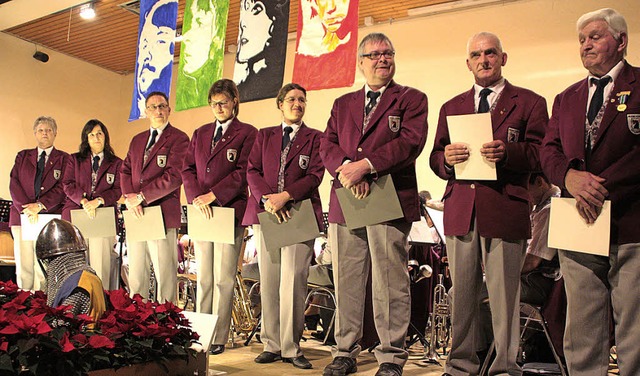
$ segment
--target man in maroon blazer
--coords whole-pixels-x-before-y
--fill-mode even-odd
[[[305,369],[312,368],[311,364],[304,356],[299,345],[304,327],[304,316],[309,266],[313,255],[314,239],[274,249],[267,249],[257,214],[266,211],[286,222],[289,204],[309,199],[314,209],[318,227],[322,231],[322,207],[318,189],[324,174],[324,168],[319,153],[319,146],[322,133],[307,126],[302,120],[306,109],[306,90],[298,84],[288,83],[281,88],[275,101],[284,119],[280,125],[261,129],[249,155],[247,178],[251,193],[243,221],[243,225],[252,225],[259,263],[262,311],[261,322],[261,340],[265,346],[263,352],[254,359],[258,363],[270,363],[282,359],[295,367]]]
[[[166,94],[159,92],[152,92],[147,96],[145,113],[150,122],[150,129],[135,136],[132,140],[121,170],[121,186],[127,208],[132,211],[135,216],[140,217],[144,215],[144,207],[161,206],[166,234],[166,239],[145,241],[127,241],[129,265],[129,286],[131,295],[138,293],[148,299],[150,278],[149,259],[152,262],[157,282],[157,302],[176,302],[177,252],[177,230],[181,224],[180,188],[182,182],[180,174],[189,139],[186,134],[169,123],[170,108]]]
[[[18,154],[10,174],[10,193],[13,201],[10,214],[10,224],[14,240],[14,252],[16,263],[17,282],[19,287],[26,290],[39,290],[44,288],[44,276],[36,261],[34,241],[22,241],[20,213],[26,214],[31,221],[35,222],[39,213],[46,214],[60,214],[65,200],[62,182],[63,172],[65,167],[68,154],[57,149],[53,146],[57,133],[57,123],[52,117],[39,116],[34,123],[33,128],[38,148],[21,150]],[[40,168],[42,173],[37,174]]]
[[[344,95],[335,101],[320,148],[320,153],[326,168],[334,178],[331,191],[328,237],[333,256],[333,268],[338,308],[335,335],[337,344],[333,350],[334,361],[325,368],[324,375],[342,375],[357,372],[356,358],[361,349],[358,343],[362,336],[362,323],[367,280],[371,270],[374,319],[380,343],[374,350],[380,367],[376,375],[401,375],[408,356],[404,343],[410,317],[410,297],[407,253],[409,248],[407,239],[412,222],[420,218],[415,162],[423,148],[427,137],[427,96],[414,88],[402,86],[393,81],[395,70],[395,53],[392,43],[385,34],[371,33],[362,40],[358,49],[358,66],[367,81],[363,89]],[[394,221],[368,226],[351,231],[347,228],[335,190],[341,187],[348,189],[359,199],[368,195],[370,183],[382,175],[391,175],[405,217]]]
[[[222,353],[229,336],[233,298],[239,255],[242,248],[244,232],[242,221],[247,203],[248,192],[246,179],[247,161],[257,133],[256,127],[238,120],[239,106],[239,94],[235,83],[227,78],[214,82],[209,91],[209,102],[216,121],[202,126],[195,131],[186,154],[182,171],[182,176],[187,202],[194,205],[205,218],[212,218],[212,206],[220,206],[234,209],[236,218],[234,244],[227,244],[196,240],[194,246],[197,268],[197,297],[196,308],[197,312],[213,314],[217,316],[210,353],[214,355]]]
[[[516,360],[519,343],[519,301],[520,273],[526,249],[526,240],[531,233],[527,187],[530,172],[540,169],[538,154],[548,119],[545,99],[531,91],[514,86],[503,78],[501,70],[508,60],[497,36],[484,32],[472,36],[468,43],[467,66],[476,79],[472,89],[454,97],[442,106],[430,161],[431,168],[441,178],[448,181],[443,198],[444,204],[444,228],[453,284],[452,325],[452,348],[445,367],[446,375],[467,375],[478,373],[479,361],[477,354],[478,299],[484,271],[488,290],[496,352],[496,357],[489,372],[494,375],[521,372]],[[479,151],[471,150],[464,144],[451,142],[448,129],[447,116],[471,114],[490,111],[493,131],[493,140],[488,140]],[[497,181],[458,180],[453,165],[466,161],[473,152],[480,153],[487,161],[496,163]]]
[[[563,250],[559,251],[560,265],[566,286],[568,306],[564,343],[564,348],[569,374],[574,375],[606,375],[608,367],[610,322],[614,324],[620,375],[640,375],[640,327],[638,323],[640,312],[640,135],[640,68],[632,66],[624,60],[628,44],[627,24],[623,16],[613,9],[601,9],[582,15],[577,22],[581,60],[589,73],[588,77],[570,86],[555,98],[552,114],[541,155],[542,165],[551,182],[563,188],[563,197],[575,197],[577,210],[588,223],[597,219],[604,200],[611,200],[611,221],[609,257],[598,256]]]

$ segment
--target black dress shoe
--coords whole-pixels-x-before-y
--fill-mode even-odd
[[[280,355],[281,354],[278,354],[266,351],[263,351],[262,353],[257,356],[254,360],[256,363],[274,363],[272,362],[278,361],[282,359]]]
[[[401,376],[402,374],[402,366],[399,365],[394,363],[381,363],[378,370],[375,375],[376,376]]]
[[[217,355],[223,353],[225,349],[225,346],[223,345],[211,345],[209,351],[210,354],[213,355]]]
[[[294,367],[302,369],[310,369],[312,368],[312,364],[303,356],[305,355],[300,355],[300,356],[292,358],[283,358],[283,362],[288,363],[292,363]]]
[[[343,357],[339,356],[334,358],[332,362],[325,367],[323,372],[323,376],[344,376],[353,373],[357,372],[356,360],[352,358],[348,357]]]

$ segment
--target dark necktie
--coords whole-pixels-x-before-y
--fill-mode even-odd
[[[365,114],[368,116],[371,111],[375,106],[378,98],[381,94],[380,92],[369,91],[366,96],[370,99],[369,100],[365,108]]]
[[[94,173],[97,173],[99,166],[100,157],[96,155],[96,156],[93,157],[92,169]]]
[[[37,165],[37,169],[35,178],[34,183],[34,190],[36,198],[36,200],[39,198],[41,189],[42,178],[45,165],[46,153],[45,151],[42,151],[38,160]]]
[[[222,137],[222,126],[218,126],[213,140],[216,144]]]
[[[487,88],[483,88],[480,92],[480,99],[478,109],[478,113],[488,113],[490,108],[487,97],[492,93],[492,90]]]
[[[287,146],[290,142],[290,135],[293,130],[293,128],[289,126],[287,126],[284,128],[284,132],[282,142],[282,146],[281,150],[283,150],[284,151]]]
[[[587,117],[589,124],[593,123],[595,118],[603,104],[604,89],[611,79],[608,75],[600,79],[594,78],[591,79],[591,83],[597,85],[597,86],[590,103],[587,114]]]
[[[157,136],[158,136],[158,132],[155,128],[152,132],[151,139],[146,149],[147,150],[151,149],[151,147],[155,144]]]

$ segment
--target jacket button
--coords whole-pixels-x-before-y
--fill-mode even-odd
[[[141,179],[140,182],[140,184],[143,184],[143,179]]]
[[[475,184],[471,184],[470,187],[471,189],[475,189]]]
[[[357,150],[358,152],[362,152],[362,148],[360,146]]]
[[[210,172],[210,168],[208,168],[207,167],[206,172]]]

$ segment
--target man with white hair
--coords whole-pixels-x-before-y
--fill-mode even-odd
[[[623,16],[615,10],[607,8],[584,14],[577,21],[581,60],[589,73],[587,78],[573,84],[555,98],[552,115],[541,152],[541,162],[545,172],[552,183],[561,187],[563,197],[575,197],[577,210],[588,224],[598,219],[604,200],[611,200],[611,219],[609,257],[562,250],[558,253],[567,292],[567,320],[564,339],[564,348],[569,374],[574,375],[607,375],[610,339],[610,322],[614,324],[620,375],[640,375],[640,327],[636,324],[640,313],[640,234],[637,227],[640,222],[640,129],[637,125],[640,115],[640,68],[631,66],[624,58],[628,43],[627,25]]]
[[[496,356],[489,371],[490,375],[518,375],[522,372],[516,362],[519,340],[519,324],[520,272],[526,249],[526,239],[531,236],[527,187],[530,173],[539,169],[538,153],[548,119],[545,99],[530,90],[515,86],[503,78],[501,69],[507,63],[507,57],[497,36],[487,32],[481,32],[470,38],[467,47],[467,66],[474,76],[475,84],[471,89],[451,99],[442,106],[430,161],[431,168],[441,178],[448,181],[444,196],[444,230],[453,285],[452,299],[452,348],[445,367],[445,375],[461,376],[477,374],[480,362],[476,352],[479,340],[479,307],[478,302],[484,271],[489,296]],[[485,140],[481,150],[471,150],[463,143],[452,142],[448,129],[448,116],[463,115],[485,112],[491,113],[493,140]],[[497,181],[459,180],[453,166],[467,160],[473,152],[478,152],[486,161],[496,163]]]

